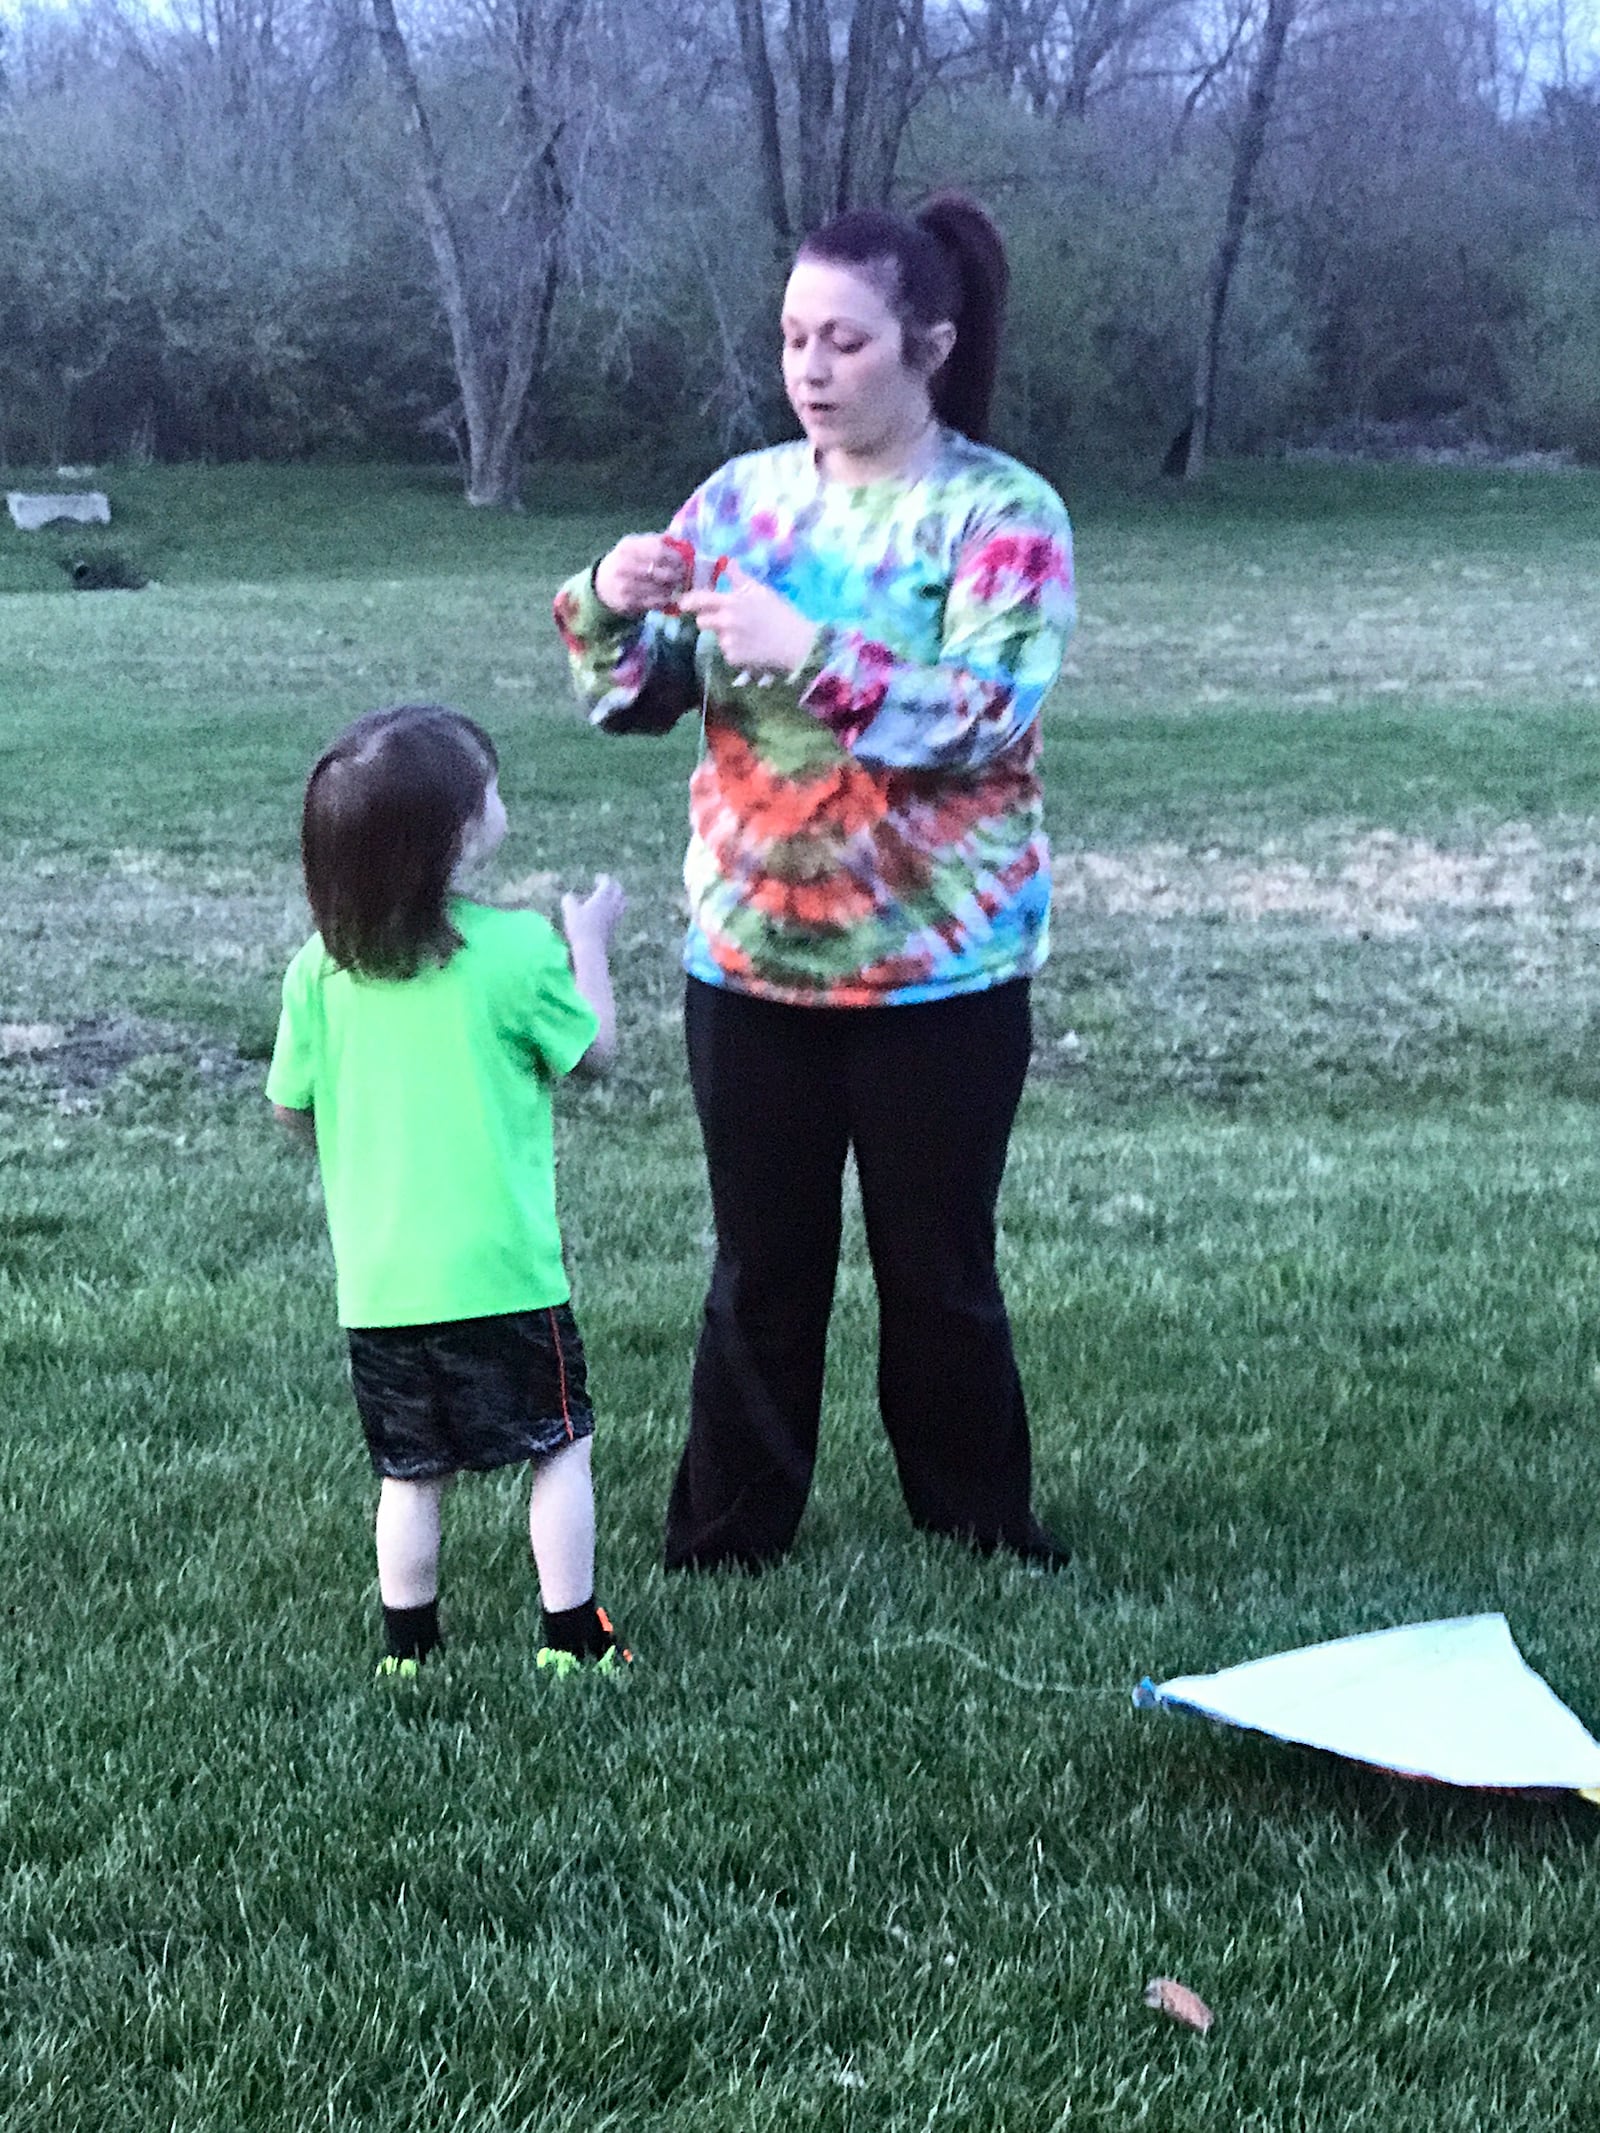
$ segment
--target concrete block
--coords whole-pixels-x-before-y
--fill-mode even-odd
[[[76,493],[38,494],[7,492],[6,503],[12,521],[21,531],[33,531],[60,520],[83,524],[110,524],[111,516],[108,497],[102,492],[85,491]]]

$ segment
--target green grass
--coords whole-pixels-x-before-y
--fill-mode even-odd
[[[116,529],[156,582],[140,594],[73,594],[47,554],[0,524],[0,1023],[47,1025],[37,1052],[0,1061],[0,1452],[9,1707],[0,1747],[0,2121],[10,2133],[65,2129],[912,2129],[1155,2128],[1461,2133],[1595,2123],[1593,1809],[1454,1795],[1129,1707],[1132,1683],[1426,1615],[1505,1607],[1527,1655],[1592,1724],[1600,1723],[1600,1411],[1599,859],[1600,481],[1570,478],[1223,467],[1198,495],[1092,498],[1079,516],[1086,618],[1047,744],[1060,904],[1001,1243],[1035,1424],[1041,1508],[1075,1541],[1075,1568],[1048,1582],[910,1536],[872,1409],[872,1300],[857,1223],[848,1234],[818,1492],[792,1563],[763,1581],[668,1580],[654,1567],[706,1257],[708,1210],[675,1027],[683,784],[694,741],[603,743],[568,706],[548,595],[633,515],[569,489],[521,520],[470,515],[434,476],[367,470],[108,470]],[[604,1587],[641,1659],[614,1693],[553,1693],[532,1672],[533,1606],[514,1480],[462,1490],[447,1535],[448,1670],[410,1699],[374,1694],[370,1511],[308,1173],[271,1135],[258,1089],[280,967],[304,930],[293,856],[299,782],[319,742],[356,709],[396,695],[443,694],[496,732],[513,823],[497,882],[539,901],[610,866],[634,894],[619,953],[625,1056],[613,1082],[563,1101],[564,1219],[599,1398]],[[1161,1971],[1187,1979],[1219,2015],[1203,2042],[1143,2009],[1140,1986]]]

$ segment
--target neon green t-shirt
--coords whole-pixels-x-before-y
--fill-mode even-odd
[[[583,1057],[598,1030],[596,1016],[578,992],[560,936],[536,913],[503,911],[454,898],[449,914],[464,943],[445,964],[402,981],[359,977],[336,967],[315,935],[289,965],[266,1094],[280,1107],[313,1111],[342,1323],[356,1328],[425,1324],[547,1307],[569,1299],[555,1205],[551,1086]]]

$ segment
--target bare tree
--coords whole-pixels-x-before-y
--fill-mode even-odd
[[[768,0],[734,0],[740,55],[757,136],[763,209],[777,254],[787,258],[796,236],[855,204],[882,204],[889,197],[905,133],[932,73],[925,0],[785,0],[780,36],[774,37]]]
[[[1214,404],[1222,334],[1233,277],[1243,243],[1257,170],[1263,155],[1287,38],[1299,0],[1267,0],[1266,16],[1250,76],[1244,117],[1234,148],[1231,180],[1222,226],[1208,278],[1203,328],[1197,357],[1186,444],[1180,471],[1186,480],[1202,472]]]
[[[1083,117],[1094,101],[1153,71],[1164,76],[1173,66],[1165,33],[1176,17],[1182,24],[1193,11],[1189,0],[979,0],[974,41],[990,72],[1038,113],[1064,119]]]
[[[889,198],[904,137],[917,106],[935,72],[936,61],[930,48],[925,0],[859,0],[850,17],[833,204],[838,212],[860,202],[883,203]]]
[[[796,161],[798,188],[798,219],[802,230],[814,228],[827,218],[831,194],[830,173],[836,80],[832,51],[833,28],[827,0],[789,0],[788,41],[796,103]],[[875,5],[877,0],[855,0],[855,12]]]
[[[780,257],[787,258],[794,242],[788,207],[777,85],[766,30],[764,0],[734,0],[740,48],[756,126],[765,215]]]
[[[589,0],[508,0],[491,18],[510,91],[511,179],[476,245],[469,239],[466,216],[450,188],[444,157],[415,62],[390,0],[371,0],[381,59],[408,128],[421,210],[449,332],[467,442],[467,502],[506,507],[518,501],[528,400],[548,355],[550,328],[565,261],[565,247],[573,200],[564,165],[566,71]]]

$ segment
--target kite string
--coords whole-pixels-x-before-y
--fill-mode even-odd
[[[1088,1685],[1027,1679],[975,1653],[947,1633],[933,1631],[899,1643],[887,1645],[874,1642],[874,1656],[889,1656],[916,1651],[928,1645],[939,1645],[954,1652],[976,1670],[993,1676],[1024,1692],[1096,1698],[1113,1698],[1126,1702],[1126,1691],[1098,1685]]]

